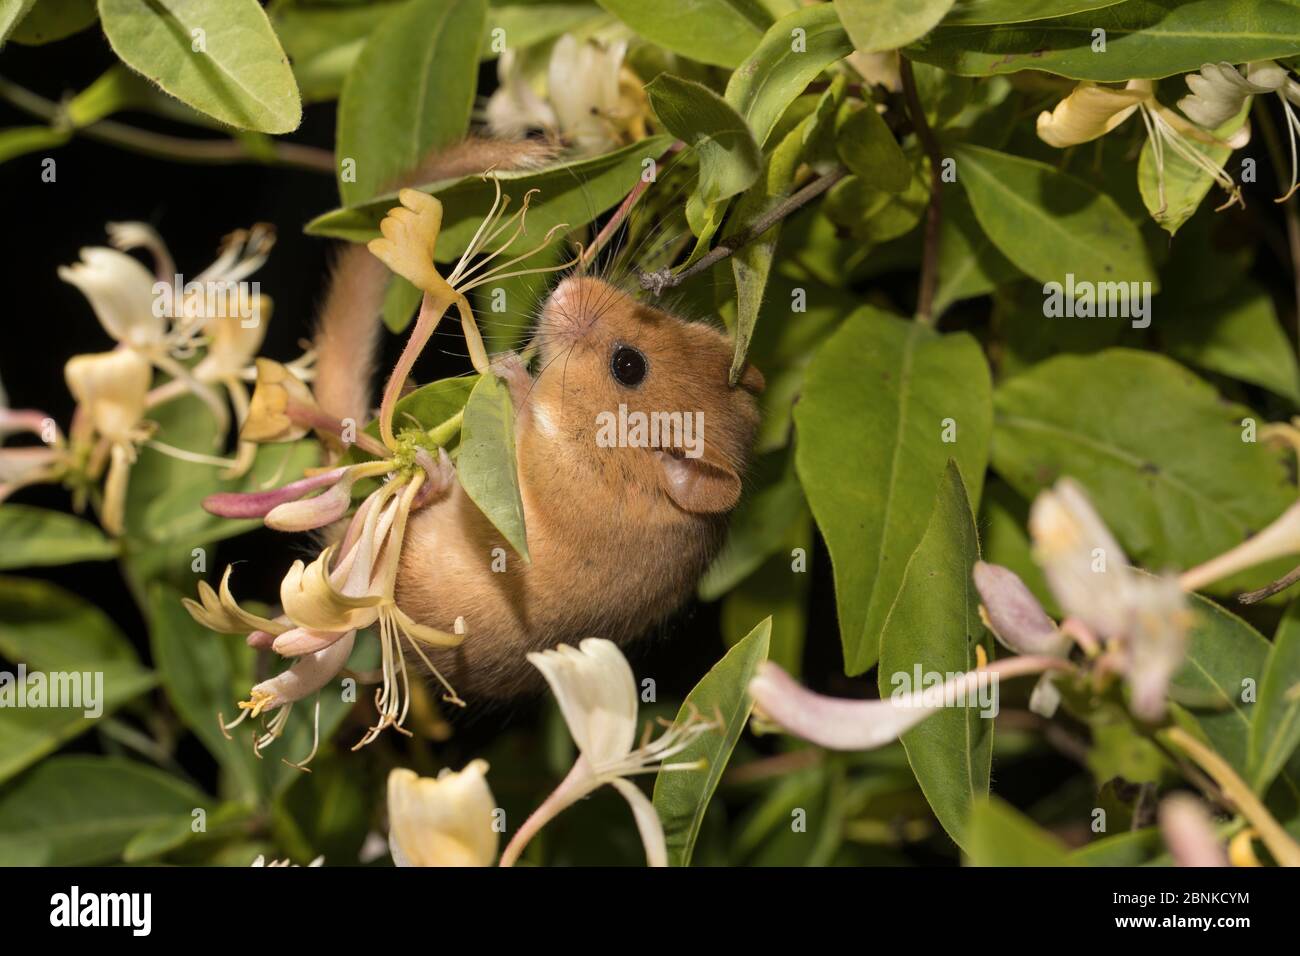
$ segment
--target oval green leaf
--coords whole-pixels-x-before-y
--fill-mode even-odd
[[[834,0],[834,6],[857,50],[865,53],[892,50],[902,47],[924,36],[940,22],[953,6],[954,0],[913,0],[903,4],[895,0]]]
[[[941,336],[920,325],[869,307],[857,311],[818,349],[807,370],[801,398],[795,408],[797,470],[806,496],[831,555],[846,673],[859,674],[876,663],[885,618],[901,586],[906,563],[924,535],[947,461],[955,457],[963,475],[970,475],[971,498],[977,502],[988,458],[992,421],[991,376],[978,342],[964,333]],[[954,442],[944,442],[945,421],[952,420]]]
[[[733,68],[741,64],[754,48],[771,22],[771,16],[758,0],[699,0],[677,5],[670,11],[641,0],[598,0],[601,6],[648,40],[672,51],[703,63]]]
[[[344,203],[353,204],[371,198],[401,176],[418,167],[430,150],[457,142],[466,135],[477,85],[478,53],[486,27],[486,0],[413,0],[395,10],[374,29],[344,82],[339,100],[336,156],[340,193]]]
[[[457,470],[462,487],[487,518],[524,560],[529,561],[523,505],[519,485],[514,433],[514,408],[508,385],[494,374],[480,376],[465,405]]]
[[[708,766],[698,771],[660,770],[656,776],[653,804],[664,826],[670,866],[688,866],[705,812],[750,714],[753,702],[747,689],[760,664],[767,659],[772,621],[768,617],[729,651],[699,682],[686,698],[676,717],[675,727],[701,714],[709,718],[720,713],[724,726],[698,736],[672,760],[675,764],[703,760]]]
[[[105,35],[121,60],[182,102],[230,126],[273,134],[294,131],[301,121],[301,104],[296,82],[285,55],[258,0],[225,0],[217,4],[193,0],[99,0],[99,10]]]
[[[665,127],[690,147],[699,158],[699,188],[701,200],[708,204],[717,203],[745,190],[756,180],[763,167],[762,156],[747,123],[728,102],[702,84],[668,74],[662,74],[645,88],[651,105]]]
[[[119,546],[95,525],[81,518],[60,512],[21,504],[8,503],[0,506],[0,569],[8,569],[65,564],[74,562],[103,560],[116,556]]]

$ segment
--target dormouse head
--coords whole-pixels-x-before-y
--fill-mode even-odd
[[[740,497],[742,473],[759,420],[755,395],[764,388],[761,373],[748,365],[735,387],[728,382],[733,346],[722,332],[648,305],[599,278],[571,277],[561,282],[544,305],[538,329],[539,361],[535,388],[538,412],[549,420],[558,440],[589,444],[598,467],[615,480],[653,484],[683,511],[699,515],[730,511]]]

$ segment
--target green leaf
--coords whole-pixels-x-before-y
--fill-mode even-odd
[[[98,608],[74,594],[48,582],[4,576],[0,578],[0,653],[12,661],[22,661],[34,668],[53,671],[115,668],[119,670],[139,669],[139,659],[131,644],[109,617]]]
[[[382,313],[384,325],[395,334],[403,333],[413,320],[420,306],[423,292],[402,276],[393,275],[385,294]]]
[[[394,409],[394,423],[409,423],[413,420],[427,430],[436,428],[463,411],[469,398],[479,379],[477,375],[471,374],[453,378],[438,380],[418,388],[398,401]],[[364,429],[375,438],[380,434],[377,420]]]
[[[864,53],[892,50],[902,47],[924,36],[940,22],[953,6],[954,0],[914,0],[902,4],[894,0],[834,0],[834,6],[857,50]]]
[[[24,19],[35,4],[36,0],[0,0],[0,44],[8,39],[20,22]]]
[[[926,41],[907,51],[907,55],[962,75],[988,75],[1038,70],[1074,78],[1119,83],[1134,78],[1157,78],[1195,71],[1208,59],[1236,63],[1293,55],[1300,47],[1300,8],[1288,0],[1130,0],[1101,10],[1033,22],[1020,27],[993,30],[983,26],[940,26]],[[1094,50],[1094,30],[1105,30],[1105,53]]]
[[[389,16],[399,4],[383,3],[356,5],[301,6],[290,3],[276,3],[269,12],[277,35],[290,59],[303,100],[309,102],[333,99],[339,95],[345,78],[364,47],[366,40],[382,20]]]
[[[1278,457],[1261,443],[1243,441],[1242,419],[1258,417],[1247,408],[1223,401],[1214,389],[1178,364],[1162,356],[1125,349],[1110,349],[1088,356],[1057,356],[1001,384],[994,398],[997,417],[993,449],[993,467],[1027,500],[1065,475],[1080,481],[1133,562],[1149,568],[1189,568],[1229,549],[1277,517],[1296,497]],[[1282,573],[1269,564],[1215,585],[1215,593],[1228,593],[1238,587],[1258,587]]]
[[[613,18],[593,3],[581,2],[547,2],[543,8],[536,3],[493,3],[488,12],[489,31],[480,54],[484,59],[495,59],[499,53],[494,49],[493,30],[503,30],[506,49],[521,50],[543,44],[567,32],[580,36],[588,35],[598,25],[602,26],[613,23]]]
[[[723,727],[697,736],[686,748],[672,758],[675,763],[706,760],[707,768],[697,771],[660,770],[656,777],[652,802],[664,826],[670,866],[689,866],[705,812],[737,742],[748,720],[753,705],[747,686],[767,656],[771,634],[771,618],[761,622],[705,675],[688,695],[677,715],[674,728],[702,715],[722,714]]]
[[[1214,300],[1177,294],[1172,319],[1162,325],[1164,342],[1169,354],[1191,364],[1266,388],[1300,406],[1300,372],[1294,351],[1279,321],[1273,301],[1268,292],[1252,282],[1242,281]]]
[[[1287,698],[1288,693],[1300,683],[1300,602],[1292,602],[1280,624],[1268,654],[1258,689],[1258,699],[1254,709],[1249,737],[1248,780],[1257,792],[1264,793],[1300,744],[1300,697]]]
[[[882,696],[922,689],[913,685],[915,675],[950,677],[976,668],[975,645],[982,645],[991,656],[992,642],[979,617],[979,598],[971,579],[971,571],[979,556],[979,544],[970,503],[958,464],[950,458],[932,498],[933,507],[923,536],[907,562],[903,580],[881,631],[878,684]],[[959,846],[968,848],[963,832],[973,803],[988,795],[993,742],[993,721],[972,698],[968,707],[944,707],[901,737],[918,783],[941,825]]]
[[[230,780],[235,798],[252,803],[262,785],[261,770],[246,738],[232,734],[229,740],[219,727],[221,714],[228,721],[236,716],[236,703],[249,688],[237,686],[232,659],[235,655],[252,655],[242,637],[214,634],[195,622],[181,604],[181,593],[165,583],[156,582],[147,590],[151,653],[171,705],[182,720],[220,764]]]
[[[1244,777],[1248,777],[1254,714],[1259,708],[1254,699],[1244,700],[1251,688],[1259,688],[1264,679],[1270,648],[1268,641],[1251,626],[1216,603],[1194,593],[1188,597],[1196,619],[1190,633],[1185,663],[1170,682],[1171,699],[1184,702],[1173,706],[1177,717],[1190,718],[1210,745]]]
[[[903,192],[913,179],[912,166],[883,119],[872,104],[848,114],[838,126],[836,133],[836,148],[840,158],[850,171],[870,186],[889,192]]]
[[[96,0],[40,0],[21,21],[9,36],[13,41],[25,45],[41,45],[63,39],[87,28],[98,19]],[[0,22],[4,17],[3,12],[0,12]],[[0,37],[4,32],[0,28]],[[16,5],[22,7],[21,1]]]
[[[174,776],[140,764],[117,758],[89,756],[63,756],[48,760],[27,775],[0,800],[0,863],[12,865],[7,848],[11,843],[40,846],[44,865],[79,866],[116,861],[136,833],[181,819],[188,821],[193,810],[208,805],[210,798]]]
[[[507,384],[495,375],[484,375],[476,382],[465,406],[457,468],[460,482],[467,494],[520,556],[529,561],[523,505],[520,493],[514,435],[514,406]]]
[[[1147,863],[1165,849],[1164,840],[1158,828],[1151,827],[1129,832],[1119,833],[1096,840],[1070,853],[1069,858],[1076,865],[1100,867],[1140,866]]]
[[[571,228],[581,227],[622,200],[641,176],[645,161],[656,161],[673,140],[673,136],[654,136],[605,155],[557,165],[538,171],[499,171],[494,176],[517,203],[528,190],[539,189],[528,216],[529,235],[543,236],[551,227],[565,223]],[[418,187],[443,201],[443,223],[436,249],[438,261],[452,261],[464,251],[496,196],[493,184],[476,175]],[[379,236],[378,223],[398,201],[395,193],[389,193],[364,203],[323,214],[307,224],[306,233],[361,242]]]
[[[962,25],[967,26],[1025,22],[1053,18],[1117,5],[1125,0],[956,0],[952,9],[943,21],[944,27]]]
[[[727,102],[702,84],[668,74],[662,74],[645,88],[652,107],[665,127],[694,150],[699,160],[699,190],[702,201],[709,204],[717,203],[745,190],[758,177],[763,165],[761,154],[747,123]]]
[[[935,315],[942,315],[954,302],[986,294],[1022,274],[1006,259],[980,227],[976,220],[965,191],[955,184],[944,187],[938,272],[939,278],[934,301]]]
[[[704,63],[727,67],[738,67],[754,48],[771,22],[771,17],[757,0],[697,0],[674,7],[671,12],[639,0],[597,0],[603,8],[616,16],[643,37],[674,52]]]
[[[117,543],[105,535],[98,527],[83,519],[64,513],[21,504],[6,503],[0,506],[0,569],[58,565],[82,561],[104,560],[115,556],[118,551]]]
[[[1138,183],[1143,202],[1154,220],[1172,236],[1197,210],[1215,182],[1214,178],[1204,169],[1171,148],[1164,149],[1162,177],[1158,172],[1153,141],[1148,137],[1139,156]],[[1222,167],[1232,153],[1232,148],[1226,145],[1212,145],[1201,143],[1190,137],[1185,137],[1187,147],[1205,157],[1210,163]]]
[[[186,104],[232,127],[284,134],[297,128],[301,120],[301,103],[293,72],[258,0],[223,0],[219,5],[192,0],[99,0],[99,12],[109,43],[122,61]]]
[[[980,867],[1057,867],[1073,865],[1065,845],[1001,799],[991,797],[977,802],[972,806],[966,833],[967,865]]]
[[[401,176],[417,168],[430,151],[465,138],[477,85],[478,53],[486,28],[487,0],[414,0],[400,7],[375,28],[345,79],[339,100],[336,157],[338,163],[340,196],[349,205],[371,198]]]
[[[49,583],[0,577],[0,656],[29,668],[28,681],[36,671],[45,675],[40,686],[49,694],[57,679],[59,688],[67,685],[57,674],[90,675],[88,684],[80,677],[73,692],[81,694],[81,706],[65,707],[6,706],[0,709],[0,782],[10,777],[73,738],[89,730],[102,718],[156,684],[155,675],[141,667],[131,646],[108,617],[92,605]],[[17,695],[20,689],[12,684],[4,693]]]
[[[830,65],[852,53],[853,49],[833,7],[826,3],[801,8],[779,19],[764,35],[757,48],[731,76],[726,87],[725,100],[746,120],[759,146],[764,145],[781,117],[812,80]],[[794,30],[803,30],[800,47],[795,49]]]
[[[1021,270],[1039,281],[1064,283],[1071,273],[1078,282],[1159,282],[1140,234],[1115,201],[1086,183],[1040,162],[965,144],[956,149],[958,180],[963,183],[980,226],[1002,253]]]
[[[846,673],[859,674],[876,662],[885,618],[902,584],[905,564],[923,537],[948,458],[954,458],[971,480],[972,499],[977,501],[987,461],[992,421],[990,375],[977,341],[963,333],[941,336],[921,325],[866,306],[851,316],[818,350],[808,368],[794,417],[798,434],[796,464],[804,491],[830,551]],[[945,421],[953,420],[956,442],[944,442]]]

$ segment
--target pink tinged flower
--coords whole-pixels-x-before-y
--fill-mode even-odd
[[[1159,826],[1163,837],[1176,864],[1181,867],[1225,867],[1229,865],[1228,858],[1215,830],[1212,819],[1200,800],[1188,794],[1175,793],[1161,802],[1158,813]]]
[[[301,627],[295,627],[273,638],[268,644],[277,653],[285,657],[294,657],[319,651],[338,641],[348,633],[355,632],[322,631]]]
[[[310,492],[337,482],[347,469],[338,468],[327,472],[297,480],[279,488],[263,492],[241,493],[219,493],[210,495],[203,500],[202,507],[210,513],[222,517],[238,519],[263,518],[276,507],[284,503],[294,501]]]
[[[348,632],[338,640],[318,652],[296,658],[290,666],[279,674],[254,686],[251,692],[251,700],[240,705],[255,717],[285,705],[293,703],[319,691],[343,669],[353,649],[356,632]]]
[[[980,561],[975,564],[972,577],[980,595],[986,624],[1002,644],[1017,653],[1065,656],[1070,648],[1070,639],[1063,635],[1019,576],[1008,568]]]
[[[778,725],[786,732],[828,749],[848,751],[870,750],[889,744],[939,710],[955,701],[976,702],[981,682],[996,682],[1000,679],[1055,670],[1070,670],[1070,665],[1059,657],[1023,656],[1003,659],[949,679],[941,687],[923,688],[906,695],[876,700],[852,700],[827,697],[805,689],[777,665],[770,662],[763,663],[749,688],[759,715]]]

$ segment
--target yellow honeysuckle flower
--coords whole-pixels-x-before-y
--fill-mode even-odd
[[[219,592],[215,592],[206,581],[199,581],[198,588],[200,603],[188,598],[182,598],[182,604],[195,620],[205,627],[216,632],[234,634],[261,631],[274,635],[278,635],[288,630],[287,626],[244,610],[235,601],[229,589],[229,581],[233,568],[232,564],[225,569],[219,587]]]
[[[494,823],[496,804],[486,780],[488,762],[476,758],[458,773],[445,769],[435,778],[420,777],[411,770],[399,768],[391,771],[388,780],[389,845],[394,862],[399,867],[443,867],[490,866],[496,858],[499,836]]]

